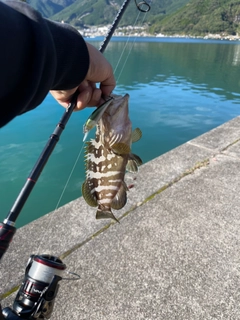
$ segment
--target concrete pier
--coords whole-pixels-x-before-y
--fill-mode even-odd
[[[29,255],[37,253],[49,253],[62,258],[68,270],[79,274],[81,279],[77,281],[62,280],[51,320],[124,320],[154,320],[187,320],[240,319],[240,154],[240,116],[219,127],[180,146],[140,167],[139,173],[135,175],[126,174],[126,184],[132,186],[128,194],[128,204],[115,214],[120,220],[120,224],[107,221],[95,221],[95,208],[89,207],[82,198],[72,202],[18,230],[1,264],[1,294],[3,307],[11,305],[16,293],[9,295],[12,289],[21,283]]]

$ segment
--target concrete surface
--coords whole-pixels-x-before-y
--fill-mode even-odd
[[[135,185],[129,192],[127,205],[116,214],[121,224],[95,220],[95,208],[88,207],[82,198],[72,202],[18,230],[11,246],[1,263],[1,297],[21,282],[28,257],[33,253],[50,253],[56,256],[62,256],[69,270],[78,273],[82,278],[77,281],[62,280],[51,319],[62,319],[121,320],[125,319],[138,320],[164,319],[168,320],[223,319],[240,320],[240,211],[240,185],[239,181],[240,161],[240,116],[231,121],[143,165],[137,175],[126,175],[127,184]],[[2,300],[2,306],[11,306],[15,293]]]

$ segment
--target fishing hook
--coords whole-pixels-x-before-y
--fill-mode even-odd
[[[146,13],[146,12],[150,11],[151,7],[146,1],[137,2],[137,0],[135,0],[135,3],[139,11]],[[143,5],[143,9],[142,7]]]

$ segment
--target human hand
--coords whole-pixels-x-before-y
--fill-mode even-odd
[[[100,105],[103,101],[101,97],[104,95],[109,96],[115,87],[116,83],[111,65],[99,51],[95,47],[88,43],[86,43],[89,53],[89,67],[88,72],[83,82],[79,86],[69,90],[54,90],[50,91],[53,96],[62,106],[66,108],[71,100],[71,98],[77,89],[79,92],[76,105],[75,110],[81,110],[88,106],[96,106]],[[101,83],[99,88],[96,87],[96,83]]]

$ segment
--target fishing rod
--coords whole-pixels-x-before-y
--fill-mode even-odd
[[[2,310],[0,303],[0,320],[9,319],[9,320],[26,319],[49,319],[53,310],[54,303],[59,286],[58,282],[63,279],[62,275],[66,267],[60,259],[54,256],[44,254],[42,255],[31,255],[26,266],[24,279],[15,299],[13,305],[12,309],[8,307]],[[76,91],[64,113],[44,148],[19,194],[15,201],[6,218],[0,225],[0,260],[6,252],[13,237],[16,231],[15,223],[23,207],[38,179],[41,173],[54,149],[76,105],[79,92]],[[106,36],[99,49],[103,54],[107,46],[123,15],[131,0],[125,0],[118,12]],[[138,2],[135,0],[136,7],[142,12],[148,12],[151,6],[145,1]],[[68,280],[74,280],[75,278]]]
[[[113,23],[108,31],[108,34],[107,34],[105,39],[100,46],[99,51],[103,53],[108,44],[115,30],[121,19],[131,0],[125,0],[116,16],[114,21],[113,22]],[[135,0],[135,3],[139,11],[146,13],[147,12],[150,10],[150,6],[146,1],[142,1],[138,3],[137,0]]]
[[[3,223],[4,224],[0,224],[0,260],[4,253],[7,249],[10,242],[15,232],[15,222],[38,179],[41,173],[54,149],[74,109],[75,109],[79,92],[77,90],[73,96],[70,103],[63,114],[63,115],[49,139],[31,172],[7,216]],[[103,54],[110,40],[131,0],[125,0],[118,12],[104,40],[100,46],[99,51]],[[145,1],[137,2],[137,0],[134,0],[137,7],[141,12],[148,12],[150,9],[150,5]],[[1,236],[6,228],[5,237]]]

